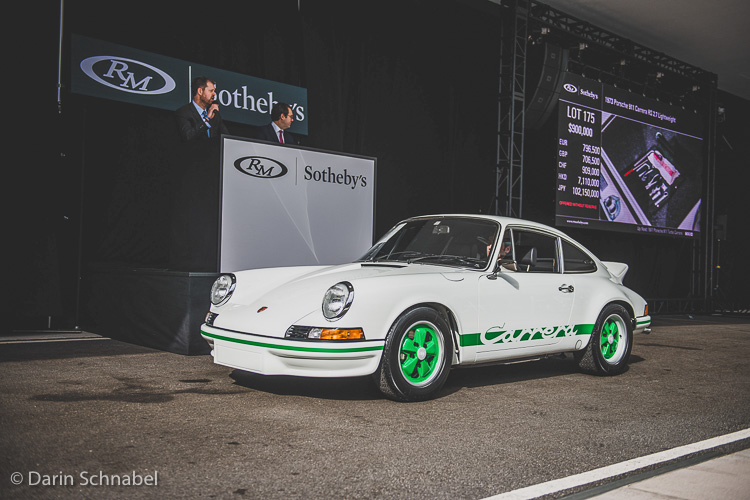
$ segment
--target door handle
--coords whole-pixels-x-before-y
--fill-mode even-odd
[[[574,286],[572,285],[567,285],[563,284],[557,289],[560,291],[566,293],[570,293],[574,292]]]

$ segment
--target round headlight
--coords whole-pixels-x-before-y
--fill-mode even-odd
[[[235,289],[236,279],[233,274],[227,274],[219,277],[212,286],[211,291],[211,303],[217,306],[226,302],[230,297]]]
[[[341,282],[327,289],[323,299],[322,309],[324,317],[329,320],[335,320],[342,317],[347,311],[351,305],[354,295],[354,290],[352,285],[347,282]]]

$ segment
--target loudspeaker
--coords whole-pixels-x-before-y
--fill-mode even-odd
[[[551,44],[545,44],[543,62],[538,82],[533,95],[527,102],[524,121],[525,129],[537,130],[545,123],[557,103],[561,86],[563,74],[567,70],[568,50]]]

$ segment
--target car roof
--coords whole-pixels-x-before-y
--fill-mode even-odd
[[[437,218],[470,218],[488,220],[498,222],[504,227],[510,225],[519,225],[541,229],[565,236],[570,240],[569,236],[553,227],[537,222],[524,219],[510,217],[485,214],[466,214],[459,213],[455,214],[441,214],[425,215],[412,217],[403,221]]]
[[[522,226],[528,228],[537,229],[563,238],[579,247],[587,253],[596,258],[596,255],[578,241],[565,233],[553,227],[537,222],[524,219],[486,214],[464,214],[458,213],[456,214],[440,214],[417,216],[401,221],[404,222],[414,220],[436,218],[470,218],[494,221],[500,223],[503,229],[509,226]]]
[[[602,269],[603,262],[591,251],[578,241],[561,231],[553,227],[537,222],[524,219],[486,214],[467,214],[458,213],[454,214],[438,214],[417,216],[402,220],[399,224],[414,220],[424,219],[445,218],[469,218],[493,221],[501,224],[503,231],[509,226],[522,226],[528,228],[537,229],[558,236],[580,248],[593,258],[600,270]]]

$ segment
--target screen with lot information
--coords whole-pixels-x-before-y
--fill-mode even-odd
[[[558,125],[556,225],[696,238],[700,231],[701,198],[703,191],[704,150],[703,129],[699,116],[691,111],[659,102],[624,90],[570,73],[566,73],[560,94]]]

